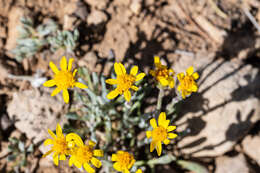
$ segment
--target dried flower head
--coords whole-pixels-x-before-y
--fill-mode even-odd
[[[173,88],[175,83],[174,81],[174,77],[175,73],[172,69],[168,69],[167,66],[163,65],[162,64],[159,57],[157,56],[154,57],[155,70],[150,70],[149,73],[163,86],[170,86],[168,87]]]
[[[131,69],[130,74],[127,74],[126,71],[125,67],[120,63],[114,63],[114,69],[116,73],[117,77],[117,79],[108,79],[107,78],[106,83],[113,85],[116,84],[117,86],[117,88],[109,93],[108,93],[107,97],[108,99],[112,99],[116,97],[120,94],[124,94],[125,99],[129,102],[131,98],[131,93],[129,90],[130,88],[137,92],[138,88],[138,87],[134,85],[133,84],[137,81],[141,80],[145,75],[145,73],[141,73],[137,75],[138,69],[138,68],[139,67],[135,66]]]
[[[181,92],[183,99],[184,99],[193,92],[197,92],[198,88],[197,83],[194,81],[197,80],[199,78],[199,74],[196,72],[194,72],[194,70],[192,66],[186,70],[186,75],[183,73],[178,74],[177,77],[180,83],[177,89],[178,89],[179,92]]]
[[[56,85],[58,87],[52,92],[51,96],[55,96],[57,94],[61,91],[63,92],[63,96],[65,103],[68,103],[69,101],[69,97],[68,88],[72,88],[75,86],[79,88],[84,89],[88,87],[82,83],[76,82],[75,77],[77,70],[76,68],[73,73],[71,72],[73,60],[75,59],[71,58],[69,59],[68,68],[67,66],[67,62],[66,57],[63,56],[60,62],[61,70],[59,71],[55,64],[52,62],[49,63],[50,68],[51,68],[54,73],[54,78],[45,82],[43,85],[46,87],[51,87]]]
[[[158,119],[158,127],[155,118],[151,119],[150,122],[150,123],[153,128],[153,130],[151,131],[146,131],[146,134],[147,138],[152,138],[152,141],[150,145],[150,152],[154,152],[152,151],[156,148],[158,156],[160,156],[162,151],[162,142],[166,145],[170,144],[170,140],[168,139],[172,139],[177,137],[177,134],[172,133],[168,133],[176,129],[176,126],[169,126],[170,120],[168,120],[167,121],[165,112],[161,112]]]
[[[49,151],[41,157],[45,157],[53,152],[53,161],[55,165],[58,165],[59,160],[66,160],[66,155],[70,154],[69,153],[70,148],[69,148],[67,140],[66,142],[66,137],[63,135],[61,127],[58,123],[56,127],[56,135],[50,130],[48,128],[48,133],[50,134],[53,139],[47,139],[44,141],[44,145],[52,145],[52,147],[50,151]]]
[[[74,147],[73,151],[71,152],[71,156],[69,160],[69,166],[71,166],[74,164],[77,168],[81,168],[83,166],[86,171],[90,173],[95,173],[95,169],[92,167],[100,168],[102,165],[101,161],[94,157],[103,157],[103,151],[98,149],[94,149],[94,147],[96,144],[95,142],[91,141],[88,142],[88,145],[84,145],[83,141],[82,140],[78,135],[74,134],[70,135],[69,133],[68,135],[68,140],[73,141],[74,141],[77,146],[78,147]],[[90,165],[92,164],[93,166]]]

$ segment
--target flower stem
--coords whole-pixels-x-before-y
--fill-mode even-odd
[[[164,91],[162,87],[160,85],[159,87],[159,92],[157,102],[157,110],[160,111],[161,109],[162,104],[162,100],[164,96]]]

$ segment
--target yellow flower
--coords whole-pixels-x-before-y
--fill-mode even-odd
[[[43,85],[46,87],[51,87],[56,85],[58,87],[52,92],[51,96],[55,96],[57,94],[61,91],[63,92],[63,96],[65,103],[68,103],[69,101],[69,94],[67,89],[69,88],[73,88],[75,86],[83,89],[87,88],[87,86],[81,83],[75,81],[75,77],[77,70],[76,68],[73,73],[71,72],[73,60],[75,59],[71,58],[69,59],[68,68],[67,65],[67,61],[65,57],[63,56],[60,62],[61,70],[59,71],[55,64],[52,62],[49,63],[50,68],[51,68],[54,73],[54,78],[45,82]]]
[[[152,138],[152,141],[150,145],[150,152],[154,152],[152,151],[156,148],[158,156],[160,156],[162,151],[162,142],[166,145],[170,144],[170,140],[168,139],[172,139],[177,137],[177,134],[172,133],[168,133],[176,129],[176,126],[169,126],[170,120],[168,120],[167,121],[165,112],[161,112],[158,119],[158,127],[155,118],[151,119],[150,122],[150,123],[153,128],[153,130],[151,131],[146,131],[146,134],[147,138]]]
[[[120,172],[126,173],[130,173],[129,170],[134,165],[135,161],[135,160],[132,154],[129,153],[124,151],[117,151],[117,153],[116,154],[112,154],[112,156],[111,160],[116,162],[113,165],[114,169]],[[141,169],[140,169],[138,170],[136,171],[140,171],[136,173],[140,173]]]
[[[155,70],[150,70],[149,73],[163,86],[170,86],[168,87],[173,88],[175,84],[174,79],[175,72],[171,69],[167,69],[167,66],[161,64],[160,58],[157,56],[154,57]]]
[[[83,141],[82,140],[78,135],[74,134],[68,134],[68,139],[69,141],[74,140],[74,141],[77,146],[78,147],[74,147],[73,151],[71,152],[71,156],[69,160],[69,166],[71,166],[74,164],[77,168],[81,168],[83,166],[85,170],[89,173],[95,173],[95,169],[90,165],[91,162],[94,167],[100,168],[102,165],[101,161],[94,157],[103,157],[103,151],[98,149],[93,149],[96,144],[95,142],[91,141],[88,142],[88,145],[84,145]]]
[[[134,84],[134,82],[141,80],[145,75],[145,73],[141,73],[137,75],[138,71],[138,67],[136,66],[135,66],[131,69],[130,74],[127,74],[126,71],[125,67],[120,63],[114,63],[114,69],[117,76],[117,79],[108,79],[107,78],[106,83],[113,85],[116,84],[117,86],[117,88],[109,93],[108,93],[107,97],[108,99],[112,99],[116,97],[120,94],[124,94],[125,99],[129,102],[131,98],[131,93],[129,90],[130,88],[134,90],[135,91],[139,90],[137,89],[139,88],[132,84]]]
[[[196,71],[194,74],[194,70],[192,66],[186,70],[186,75],[183,73],[178,74],[177,77],[180,83],[177,89],[178,89],[179,92],[181,92],[183,98],[185,99],[187,95],[189,95],[193,92],[197,92],[198,88],[197,83],[194,81],[199,78],[199,75]]]
[[[53,152],[53,161],[55,165],[58,165],[59,160],[66,160],[66,155],[70,154],[69,153],[70,147],[68,146],[68,142],[62,132],[61,126],[58,124],[57,123],[56,130],[56,135],[50,130],[48,128],[48,133],[50,134],[53,139],[47,139],[44,141],[44,145],[53,145],[50,151],[49,151],[41,157],[45,157]]]

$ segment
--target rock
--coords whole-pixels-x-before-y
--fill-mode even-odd
[[[8,114],[3,113],[5,114],[2,114],[0,121],[1,127],[1,129],[5,131],[6,130],[12,125],[12,122],[7,115]]]
[[[216,159],[216,169],[215,173],[239,173],[237,172],[244,173],[249,173],[250,171],[248,167],[247,168],[246,160],[244,156],[245,155],[240,154],[234,157],[229,157],[225,156],[219,157]]]
[[[7,111],[10,119],[15,120],[15,127],[21,132],[26,134],[27,138],[32,139],[35,144],[41,142],[47,138],[51,138],[47,132],[48,129],[54,130],[58,122],[61,126],[65,123],[66,119],[63,115],[64,109],[63,105],[63,101],[61,95],[57,95],[57,97],[51,97],[49,93],[44,92],[43,94],[36,90],[26,90],[22,91],[13,93],[12,101],[8,104]],[[45,88],[44,87],[45,91],[49,91],[52,89]]]
[[[244,151],[244,152],[258,163],[259,166],[260,164],[260,147],[259,149],[260,143],[260,137],[258,136],[250,137],[252,136],[248,136],[243,140],[242,144]]]
[[[140,0],[132,0],[130,7],[131,11],[135,14],[136,14],[136,15],[140,13],[142,6],[142,1]]]
[[[109,0],[85,0],[85,2],[91,6],[92,8],[101,9],[99,10],[104,10],[107,6],[107,5],[109,2]]]
[[[174,65],[173,69],[177,72],[182,72],[190,66],[193,65],[198,70],[200,77],[198,82],[199,88],[198,93],[194,94],[183,102],[178,121],[175,123],[179,132],[187,130],[191,131],[178,142],[178,146],[182,153],[193,155],[195,157],[212,157],[221,155],[230,150],[235,145],[237,141],[244,137],[254,124],[259,118],[259,101],[256,92],[260,90],[260,79],[259,70],[250,65],[246,65],[239,62],[232,62],[221,59],[214,59],[213,57],[202,55],[197,55],[193,58],[189,56],[182,56]],[[178,127],[178,124],[182,124],[183,125]]]
[[[95,10],[92,12],[91,12],[87,19],[88,24],[92,25],[96,25],[95,26],[100,24],[104,24],[108,19],[105,13],[101,11]]]
[[[14,6],[13,6],[10,11],[8,17],[8,34],[6,43],[5,48],[10,51],[16,47],[16,40],[18,39],[19,35],[18,27],[22,25],[20,21],[20,18],[24,16],[24,10],[21,8]]]

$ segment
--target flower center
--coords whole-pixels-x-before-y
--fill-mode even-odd
[[[168,72],[167,68],[160,68],[162,69],[158,69],[156,72],[157,79],[160,78],[166,78],[166,80],[169,76],[169,70]]]
[[[153,140],[158,141],[164,141],[167,137],[167,130],[163,127],[159,126],[155,128],[152,132],[152,136]]]
[[[53,150],[59,153],[61,153],[65,154],[67,150],[67,144],[65,138],[59,138],[61,137],[57,138],[54,140]]]
[[[59,71],[54,77],[54,79],[58,88],[65,89],[74,87],[75,82],[74,77],[72,73],[73,72],[65,71]]]
[[[129,165],[132,166],[129,164],[133,164],[134,157],[132,157],[134,156],[126,152],[125,152],[121,154],[117,154],[118,162],[119,163],[121,168],[124,169],[128,169]]]
[[[81,146],[76,152],[76,158],[82,163],[87,163],[91,160],[93,156],[93,152],[92,149],[88,146]]]
[[[181,82],[181,87],[185,90],[189,90],[187,91],[191,90],[192,87],[194,83],[194,78],[193,80],[192,76],[185,76]]]
[[[117,77],[118,84],[118,88],[117,86],[119,92],[122,94],[122,93],[130,88],[134,82],[136,78],[132,75],[126,74],[124,74]]]

